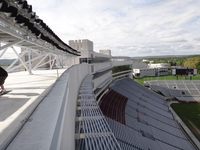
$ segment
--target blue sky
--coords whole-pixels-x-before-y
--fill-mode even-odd
[[[32,4],[33,9],[40,18],[44,20],[49,27],[68,44],[68,40],[75,39],[88,39],[93,41],[95,50],[96,52],[100,49],[112,49],[112,55],[119,55],[132,56],[167,55],[200,54],[200,0],[28,0],[28,4]]]

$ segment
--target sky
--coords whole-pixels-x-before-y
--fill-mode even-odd
[[[32,5],[33,9],[39,17],[67,44],[69,40],[84,39],[88,39],[94,42],[94,50],[97,51],[100,49],[111,49],[113,56],[129,56],[133,57],[138,56],[178,55],[200,54],[200,0],[28,0],[28,3]]]

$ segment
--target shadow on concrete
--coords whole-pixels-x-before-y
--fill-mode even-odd
[[[30,98],[10,98],[6,96],[2,97],[0,97],[0,121],[4,121],[5,120],[9,117],[14,113],[27,102]]]
[[[46,89],[48,87],[46,86],[35,86],[33,87],[20,87],[8,88],[8,90],[12,90],[21,89]]]
[[[41,94],[36,93],[9,93],[9,95],[19,95],[32,96],[37,96]]]
[[[54,80],[52,79],[40,79],[42,80],[37,79],[39,80],[29,81],[21,82],[21,81],[13,83],[15,84],[20,85],[25,84],[38,83],[43,82],[41,81],[45,81]],[[12,83],[10,84],[11,83],[7,83],[7,86],[14,84]]]

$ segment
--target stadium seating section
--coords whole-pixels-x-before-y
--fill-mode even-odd
[[[173,98],[174,96],[177,100],[181,101],[190,102],[200,102],[200,98],[199,100],[200,94],[200,81],[198,80],[162,80],[162,81],[157,80],[155,81],[150,81],[146,82],[152,90],[162,93],[165,96],[169,98]]]
[[[194,149],[193,145],[190,142],[186,136],[183,132],[181,128],[174,119],[171,112],[169,111],[167,103],[163,97],[140,85],[130,79],[123,79],[118,81],[111,85],[110,90],[111,94],[107,94],[102,98],[103,104],[107,103],[108,109],[113,102],[115,109],[119,109],[118,105],[115,105],[114,100],[119,101],[123,96],[128,98],[125,107],[125,124],[119,121],[111,115],[111,117],[105,113],[106,117],[111,129],[113,132],[122,149],[139,150],[190,150]],[[106,110],[104,105],[102,111]],[[110,108],[112,113],[114,108]],[[103,102],[106,100],[111,102]]]

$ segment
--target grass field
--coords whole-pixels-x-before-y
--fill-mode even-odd
[[[171,104],[171,106],[178,115],[182,120],[188,127],[197,138],[200,142],[200,104],[198,103],[173,103],[175,104]]]
[[[157,80],[190,80],[190,78],[187,76],[178,76],[178,79],[176,76],[170,75],[169,76],[165,76],[153,77],[146,77],[134,79],[135,81],[143,85],[144,83],[144,81]],[[195,75],[197,76],[193,76],[191,79],[194,80],[200,80],[200,75]]]

